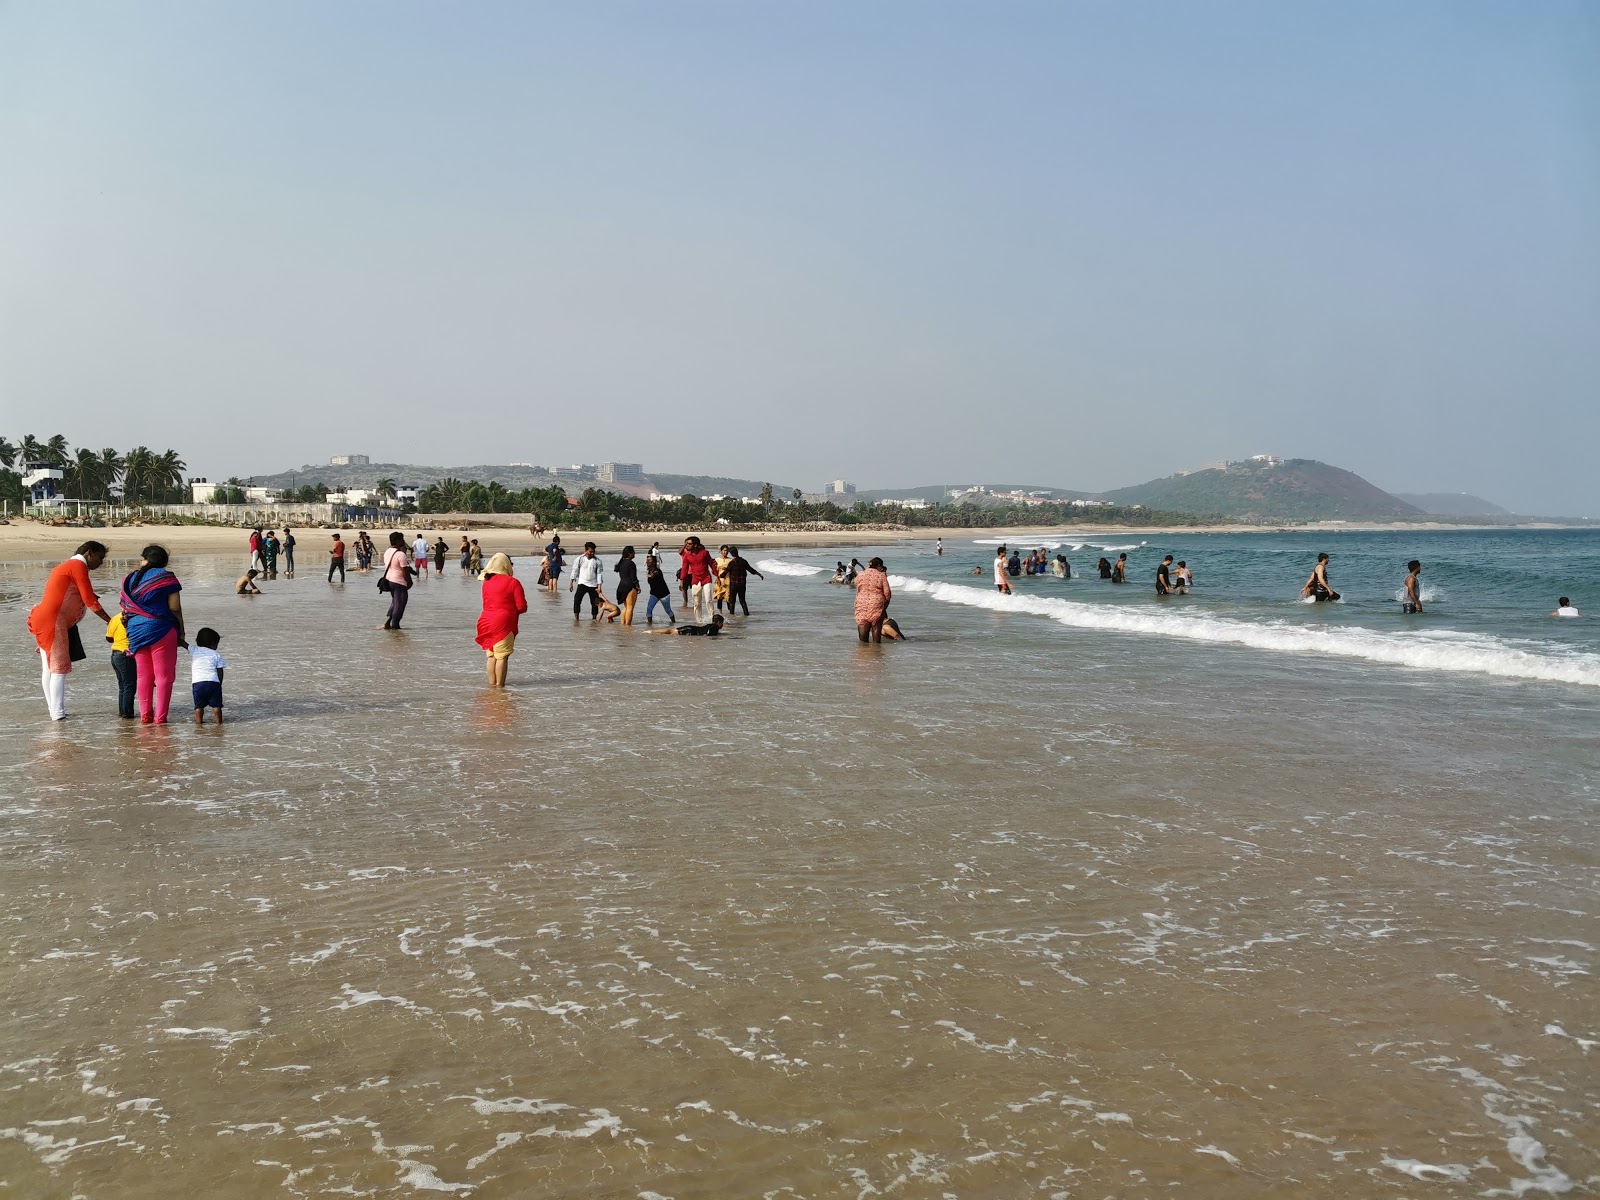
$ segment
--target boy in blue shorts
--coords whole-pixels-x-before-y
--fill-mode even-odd
[[[214,711],[216,724],[222,724],[222,681],[227,663],[217,650],[221,637],[213,628],[205,627],[198,631],[190,648],[195,725],[204,724],[204,710],[209,707]]]

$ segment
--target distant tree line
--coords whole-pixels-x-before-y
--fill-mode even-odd
[[[749,504],[738,498],[711,500],[688,495],[655,501],[591,486],[573,499],[560,487],[528,488],[513,492],[497,482],[479,483],[446,478],[421,490],[416,509],[423,514],[462,513],[529,513],[548,526],[589,529],[611,525],[621,530],[649,526],[704,526],[724,519],[732,526],[781,523],[895,524],[925,527],[987,528],[1022,525],[1058,525],[1081,523],[1196,525],[1203,520],[1191,514],[1162,512],[1138,507],[1110,506],[1082,509],[1063,503],[1000,505],[955,504],[916,509],[860,501],[844,507],[831,501],[807,502],[798,491],[789,499],[776,499],[770,484],[763,487],[759,503]]]
[[[0,497],[19,505],[30,499],[22,484],[22,468],[33,462],[58,467],[64,472],[62,492],[71,498],[110,503],[171,503],[186,500],[185,463],[175,450],[155,451],[143,445],[124,452],[113,449],[72,448],[61,433],[42,441],[31,433],[16,443],[0,436]]]

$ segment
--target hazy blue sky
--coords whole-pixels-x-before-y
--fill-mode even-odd
[[[739,475],[813,487],[838,474],[878,487],[995,478],[1100,489],[1257,451],[1322,458],[1399,490],[1472,490],[1523,511],[1600,514],[1600,3],[571,3],[8,3],[0,10],[0,430],[181,449],[195,474],[266,473],[347,451],[423,463],[638,460],[659,469]]]

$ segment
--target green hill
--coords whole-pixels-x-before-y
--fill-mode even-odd
[[[1099,497],[1120,504],[1141,504],[1149,508],[1260,523],[1330,520],[1417,520],[1425,515],[1422,509],[1389,494],[1354,473],[1313,460],[1293,459],[1275,462],[1251,460],[1152,481],[1104,493]]]

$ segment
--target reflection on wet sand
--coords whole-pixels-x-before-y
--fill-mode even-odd
[[[16,1196],[325,1195],[1136,1195],[1182,1187],[1202,1195],[1344,1197],[1449,1185],[1527,1195],[1581,1189],[1596,1174],[1592,707],[1503,703],[1476,681],[1436,687],[1424,712],[1403,680],[1341,675],[1337,721],[1295,670],[1236,675],[1225,652],[1163,646],[1159,655],[1073,633],[1044,644],[1007,620],[894,602],[919,639],[904,646],[859,646],[838,588],[768,587],[736,640],[610,636],[533,605],[503,693],[488,691],[471,633],[476,587],[450,576],[418,587],[403,636],[375,632],[372,595],[280,587],[236,618],[220,571],[188,564],[186,605],[229,637],[230,723],[218,730],[119,724],[103,664],[85,664],[78,716],[55,729],[19,693],[3,701],[0,825],[8,970],[0,975],[0,1173]],[[8,643],[0,665],[25,678],[25,655]]]

